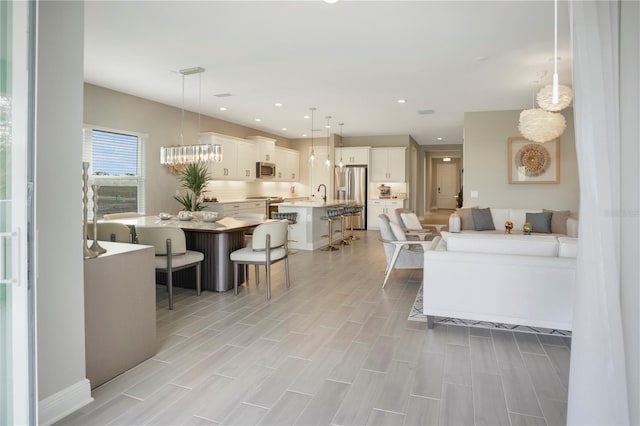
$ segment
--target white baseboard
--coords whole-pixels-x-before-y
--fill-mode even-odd
[[[92,402],[90,383],[88,379],[84,379],[38,402],[38,424],[45,426],[50,425],[74,412],[80,408]]]

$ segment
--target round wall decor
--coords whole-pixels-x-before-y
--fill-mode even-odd
[[[517,168],[524,167],[524,174],[529,177],[535,177],[543,175],[550,168],[551,158],[550,154],[545,147],[539,144],[531,144],[527,144],[518,150],[514,160]]]

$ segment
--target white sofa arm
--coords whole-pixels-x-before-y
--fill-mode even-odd
[[[567,236],[577,238],[578,236],[579,223],[577,218],[573,217],[569,217],[567,220]]]

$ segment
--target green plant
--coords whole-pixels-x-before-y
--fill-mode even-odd
[[[186,194],[177,195],[172,197],[183,206],[183,210],[192,211],[198,211],[204,208],[200,203],[201,195],[207,184],[210,177],[206,163],[202,162],[187,164],[183,170],[179,174],[179,179],[181,182],[181,186],[188,191]]]

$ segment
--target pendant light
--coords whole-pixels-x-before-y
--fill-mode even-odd
[[[340,154],[340,158],[338,166],[339,166],[341,170],[344,168],[343,157],[342,159],[343,151],[343,143],[342,128],[344,124],[345,123],[339,123],[340,129],[340,148],[341,146]]]
[[[566,120],[564,116],[558,113],[539,108],[535,108],[535,102],[533,98],[532,101],[533,108],[524,110],[520,113],[518,129],[522,136],[529,140],[540,143],[548,142],[555,139],[561,135],[566,128]],[[532,88],[532,98],[534,92],[534,88]]]
[[[326,116],[327,123],[325,127],[326,127],[327,131],[327,157],[325,161],[325,165],[328,169],[331,167],[330,154],[330,127],[331,129],[330,122],[331,116]]]
[[[316,159],[315,153],[314,150],[314,139],[313,135],[314,131],[314,111],[316,110],[315,106],[310,108],[311,114],[311,152],[309,158],[309,162],[312,167],[315,165]]]
[[[183,69],[178,72],[182,75],[182,97],[181,120],[180,145],[176,145],[161,147],[160,154],[160,163],[169,166],[185,165],[190,163],[205,162],[211,161],[218,162],[222,161],[222,146],[218,144],[200,144],[184,145],[184,126],[185,84],[185,75],[200,74],[199,85],[198,128],[198,133],[200,133],[200,118],[201,96],[201,75],[206,69],[199,67],[192,67],[194,68]]]

